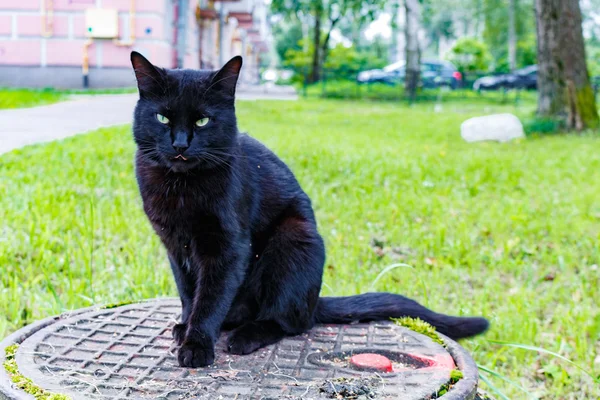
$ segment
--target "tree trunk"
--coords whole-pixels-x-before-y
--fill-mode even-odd
[[[319,81],[320,77],[320,65],[321,56],[320,58],[321,42],[321,23],[323,11],[322,4],[321,6],[320,2],[315,11],[315,23],[313,41],[313,53],[312,66],[310,78],[310,82],[313,83]]]
[[[585,46],[582,27],[582,17],[579,0],[562,0],[563,9],[561,14],[563,19],[559,27],[562,29],[561,40],[562,57],[565,65],[565,78],[567,93],[568,118],[566,126],[580,130],[587,128],[597,128],[599,124],[599,119],[594,94],[591,85],[586,60]]]
[[[405,33],[402,28],[404,27],[405,23],[404,19],[405,15],[405,9],[403,6],[403,0],[393,0],[391,6],[391,11],[392,19],[391,23],[392,33],[389,56],[389,61],[393,63],[398,61],[405,57]]]
[[[360,45],[362,29],[362,25],[358,22],[355,20],[353,20],[352,27],[351,35],[352,45],[357,49]]]
[[[483,4],[483,0],[476,0],[475,31],[475,37],[479,39],[480,37],[481,39],[481,32],[482,20],[484,20]]]
[[[306,15],[302,13],[298,15],[298,20],[301,21],[302,29],[303,52],[308,54],[309,50],[310,20],[310,16]]]
[[[586,62],[584,42],[582,30],[582,17],[578,0],[536,0],[536,11],[538,46],[538,115],[542,117],[560,118],[566,121],[567,128],[579,130],[598,127],[599,121],[594,95],[590,83]]]
[[[321,56],[321,67],[323,67],[326,61],[328,55],[329,49],[329,43],[331,36],[331,34],[336,25],[340,19],[341,18],[335,18],[337,19],[330,20],[330,27],[322,43]]]
[[[412,101],[416,100],[417,92],[420,80],[420,57],[419,34],[421,14],[420,4],[418,0],[405,0],[405,11],[406,15],[405,32],[406,54],[405,92],[406,97]]]
[[[517,66],[517,45],[516,22],[516,0],[509,0],[508,17],[508,57],[510,71],[514,71]]]
[[[565,88],[563,77],[563,64],[561,58],[560,45],[559,41],[560,35],[559,25],[561,0],[536,0],[537,41],[538,65],[538,115],[545,117],[555,117],[564,118],[564,113],[566,109]]]

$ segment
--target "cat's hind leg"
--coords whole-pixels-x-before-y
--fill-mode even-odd
[[[257,287],[259,309],[255,320],[242,325],[231,333],[228,342],[228,350],[235,354],[247,354],[267,345],[275,343],[285,336],[301,334],[312,327],[314,322],[314,310],[317,303],[320,290],[325,253],[323,241],[318,233],[314,222],[300,217],[288,217],[274,228],[262,253],[254,255],[257,259],[249,277]]]
[[[230,335],[228,341],[228,351],[233,354],[243,355],[252,353],[260,348],[277,342],[287,335],[281,328],[279,324],[273,321],[256,321],[247,323],[236,329]]]

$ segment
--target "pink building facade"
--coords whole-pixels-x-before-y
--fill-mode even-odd
[[[129,53],[135,50],[145,55],[155,64],[164,67],[200,68],[200,59],[215,61],[209,63],[203,62],[203,67],[216,67],[218,61],[236,53],[250,56],[252,48],[245,49],[234,43],[241,41],[236,19],[220,18],[213,22],[200,20],[199,15],[207,15],[206,10],[214,10],[214,2],[202,4],[196,0],[183,1],[179,0],[0,0],[0,86],[25,87],[53,87],[76,88],[83,86],[83,76],[87,71],[89,87],[109,87],[132,86],[136,83],[130,68]],[[231,44],[215,56],[215,48],[219,47],[214,38],[220,40],[229,39]],[[97,37],[95,29],[104,28],[108,25],[115,28],[106,37]],[[110,15],[107,23],[89,15],[99,10]],[[185,13],[185,24],[178,18],[181,10]],[[200,52],[201,43],[206,48]],[[184,44],[178,43],[184,37]],[[185,33],[177,32],[183,28]],[[198,31],[201,25],[203,32]]]

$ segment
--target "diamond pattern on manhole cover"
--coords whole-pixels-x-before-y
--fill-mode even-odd
[[[415,400],[428,398],[447,382],[454,363],[451,356],[444,348],[425,337],[385,321],[367,324],[318,326],[304,335],[286,338],[278,343],[246,356],[231,355],[224,351],[224,334],[218,343],[215,366],[199,369],[185,369],[178,366],[171,331],[180,313],[179,302],[173,298],[106,309],[89,311],[64,317],[33,334],[22,343],[16,357],[20,371],[40,386],[54,392],[68,394],[74,399],[278,399],[317,399],[336,398],[344,390],[362,392],[366,398]],[[380,354],[390,359],[394,367],[393,373],[362,372],[350,367],[348,360],[353,355],[367,352]]]

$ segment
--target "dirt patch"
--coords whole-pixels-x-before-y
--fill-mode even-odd
[[[410,248],[406,247],[398,246],[394,246],[387,242],[386,238],[373,237],[370,242],[371,247],[378,258],[382,258],[387,255],[391,259],[395,261],[403,261],[415,254],[414,250]]]
[[[357,379],[339,378],[332,380],[326,380],[320,388],[319,391],[327,396],[327,398],[340,400],[349,399],[364,400],[376,398],[377,394],[376,390],[381,382],[376,379]]]

